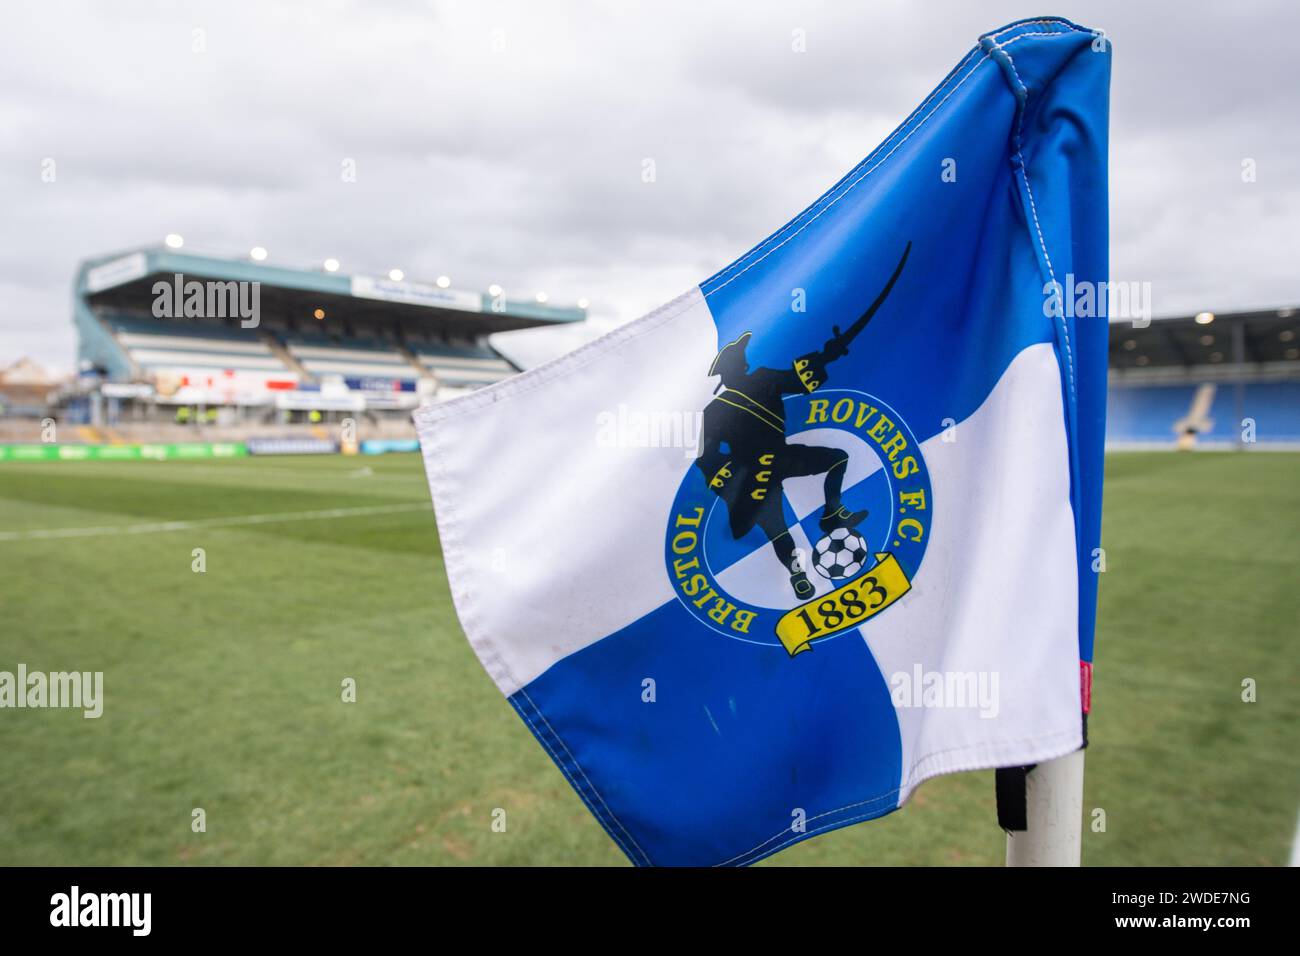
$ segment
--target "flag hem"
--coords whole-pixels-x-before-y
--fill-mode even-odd
[[[885,816],[905,805],[912,797],[921,784],[930,779],[954,773],[993,769],[1008,762],[1019,761],[1024,756],[1023,763],[1039,763],[1065,756],[1079,749],[1080,727],[1022,739],[973,745],[944,752],[958,755],[934,770],[928,771],[911,783],[894,789],[878,796],[808,818],[816,819],[871,804],[876,804],[904,793],[903,799],[858,815],[836,820],[800,834],[771,847],[765,845],[791,831],[788,827],[758,846],[714,866],[748,866],[808,838],[858,823]],[[1031,743],[1042,747],[1014,757],[995,756],[987,751],[1019,743]],[[985,755],[962,760],[959,756],[969,752]],[[1069,745],[1052,742],[1065,737]]]

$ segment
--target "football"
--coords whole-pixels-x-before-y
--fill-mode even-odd
[[[851,577],[864,568],[867,562],[868,552],[866,541],[857,533],[847,528],[838,528],[818,541],[814,549],[814,567],[823,577],[833,580],[837,580]]]

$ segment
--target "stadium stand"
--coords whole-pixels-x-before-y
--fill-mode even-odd
[[[362,413],[372,428],[409,427],[411,409],[502,380],[518,370],[490,344],[494,333],[581,321],[586,311],[411,282],[277,266],[162,247],[151,247],[88,260],[78,269],[73,302],[80,368],[75,397],[86,409],[85,424],[209,422],[212,408],[220,408],[222,424],[246,428],[339,420]],[[1114,448],[1272,446],[1300,446],[1300,315],[1295,307],[1220,314],[1203,313],[1154,320],[1143,326],[1116,320],[1111,321],[1108,444]],[[205,292],[196,308],[180,293],[197,281]],[[243,313],[255,304],[255,321]],[[158,308],[169,297],[171,309]]]
[[[1300,445],[1300,316],[1294,308],[1221,314],[1205,313],[1155,320],[1145,327],[1135,327],[1126,321],[1112,321],[1110,329],[1110,377],[1106,436],[1110,447],[1229,447],[1243,445],[1286,447]]]
[[[584,320],[585,310],[443,288],[436,285],[273,266],[260,262],[213,257],[165,247],[152,247],[85,261],[77,272],[74,300],[81,388],[101,417],[172,421],[175,407],[224,408],[226,422],[325,421],[364,411],[375,422],[385,417],[408,421],[411,408],[504,379],[518,370],[488,343],[494,333]]]

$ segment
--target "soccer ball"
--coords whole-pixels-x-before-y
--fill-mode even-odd
[[[866,540],[849,528],[838,528],[818,541],[814,549],[814,567],[823,577],[834,580],[848,578],[858,573],[865,566],[868,556]]]

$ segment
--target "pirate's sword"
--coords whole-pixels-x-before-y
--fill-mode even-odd
[[[827,360],[847,354],[849,344],[860,333],[889,295],[896,281],[901,274],[910,252],[911,243],[909,240],[896,267],[885,286],[867,310],[845,331],[841,332],[838,326],[833,326],[834,337],[826,343],[823,354]]]

